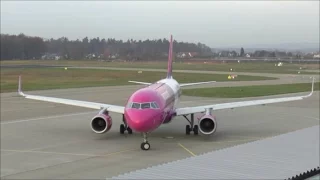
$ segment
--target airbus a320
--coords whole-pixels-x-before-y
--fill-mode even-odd
[[[143,141],[140,146],[142,150],[150,150],[150,145],[147,139],[147,135],[162,125],[171,122],[176,116],[183,116],[189,123],[185,128],[185,132],[188,136],[192,131],[196,136],[199,132],[205,135],[211,135],[215,133],[217,129],[217,121],[212,112],[218,110],[257,105],[260,105],[300,100],[311,96],[313,92],[314,79],[313,77],[312,86],[310,94],[303,96],[299,96],[254,100],[234,102],[200,106],[177,108],[181,94],[181,87],[210,83],[214,83],[215,81],[200,82],[194,83],[184,83],[180,84],[172,77],[172,63],[173,47],[172,36],[171,34],[169,47],[167,76],[165,78],[153,83],[133,81],[128,81],[133,83],[144,84],[146,86],[134,92],[129,98],[125,106],[121,106],[101,103],[82,101],[67,99],[34,95],[25,94],[21,90],[21,76],[19,76],[19,82],[18,93],[25,98],[43,101],[83,107],[100,110],[99,111],[96,116],[93,117],[91,121],[91,129],[96,133],[102,134],[107,132],[111,129],[113,120],[110,114],[110,112],[122,114],[122,118],[123,124],[120,125],[120,133],[123,134],[127,131],[129,135],[135,132],[143,134]],[[197,113],[202,113],[202,115],[195,125],[194,114]]]

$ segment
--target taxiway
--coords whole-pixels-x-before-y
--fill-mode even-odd
[[[218,128],[216,134],[211,137],[189,135],[185,135],[185,126],[188,122],[182,117],[177,117],[169,125],[164,125],[151,134],[149,140],[152,148],[148,151],[141,151],[140,146],[142,139],[140,134],[135,133],[131,135],[125,134],[120,136],[119,127],[121,120],[121,116],[112,112],[113,126],[111,130],[105,134],[96,134],[91,131],[90,124],[91,118],[98,112],[88,109],[30,100],[20,97],[15,93],[1,93],[1,179],[103,179],[134,170],[144,168],[162,163],[180,159],[214,150],[230,147],[240,144],[301,129],[319,124],[319,91],[315,91],[312,97],[301,101],[249,107],[230,110],[223,110],[214,112],[218,119]],[[73,99],[95,101],[121,105],[125,104],[128,97],[133,91],[142,86],[136,85],[131,86],[105,87],[67,89],[25,92],[31,94],[36,94]],[[180,106],[200,105],[250,99],[259,99],[263,97],[254,98],[226,99],[191,97],[183,96]],[[232,82],[236,85],[243,84],[243,82]],[[307,92],[296,94],[307,94]],[[280,96],[290,96],[294,94]]]

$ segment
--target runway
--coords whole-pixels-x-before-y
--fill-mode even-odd
[[[164,125],[150,135],[149,140],[152,148],[148,151],[140,151],[141,135],[136,133],[132,135],[120,135],[119,128],[121,121],[121,116],[115,113],[111,114],[114,120],[112,129],[105,134],[99,135],[91,131],[90,124],[91,118],[98,112],[88,109],[24,99],[15,93],[1,93],[1,179],[103,179],[134,170],[195,155],[232,146],[313,126],[319,124],[319,91],[315,91],[313,97],[300,101],[218,111],[214,112],[218,119],[218,130],[212,137],[185,135],[185,126],[188,122],[182,117],[177,117],[169,125]],[[33,94],[109,103],[123,106],[130,94],[142,86],[131,86],[84,88],[27,92]],[[181,106],[191,106],[242,100],[247,99],[259,99],[263,97],[234,99],[213,99],[182,96]],[[243,82],[232,82],[237,86]],[[307,94],[307,92],[296,94]]]

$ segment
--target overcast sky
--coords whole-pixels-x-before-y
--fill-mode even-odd
[[[111,2],[103,1],[71,1],[67,2],[43,1],[1,1],[1,33],[34,35],[46,38],[56,38],[65,36],[71,39],[81,39],[86,36],[90,38],[95,37],[106,38],[110,37],[125,40],[129,38],[142,39],[168,38],[171,33],[177,41],[202,42],[211,47],[228,46],[238,46],[249,44],[272,44],[296,42],[306,42],[319,43],[319,1],[203,1],[199,2],[183,1],[115,1]]]

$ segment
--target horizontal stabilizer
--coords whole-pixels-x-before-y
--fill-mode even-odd
[[[127,81],[129,82],[138,84],[151,85],[152,83],[145,82],[133,81]]]
[[[189,83],[184,83],[180,84],[180,87],[189,86],[195,85],[206,84],[215,82],[217,81],[205,81],[207,82],[203,82]]]

